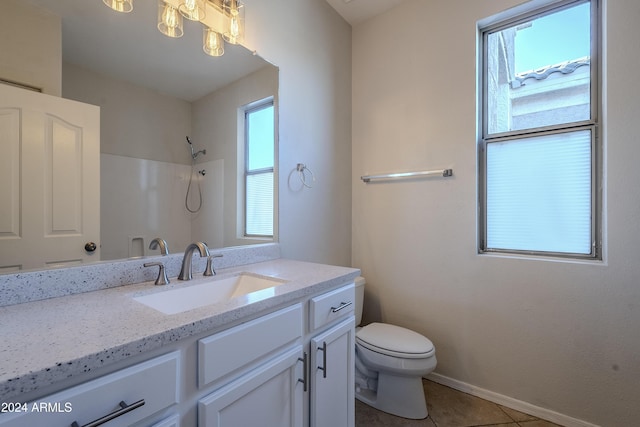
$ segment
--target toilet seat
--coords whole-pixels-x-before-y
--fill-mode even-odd
[[[432,342],[422,335],[411,330],[401,327],[393,325],[381,323],[372,323],[356,331],[356,343],[372,351],[394,357],[410,359],[421,359],[430,357],[434,355],[435,350]]]

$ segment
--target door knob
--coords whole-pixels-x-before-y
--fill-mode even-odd
[[[97,245],[93,242],[87,242],[84,247],[85,251],[89,252],[93,252],[97,249]]]

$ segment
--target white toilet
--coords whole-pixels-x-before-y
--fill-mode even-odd
[[[436,365],[435,348],[429,339],[411,330],[397,326],[381,323],[372,323],[366,326],[356,328],[356,351],[355,394],[357,399],[384,412],[410,419],[423,419],[428,415],[422,382],[422,377],[435,369]],[[355,280],[356,290],[356,302],[355,311],[357,325],[361,323],[365,280],[362,276]]]

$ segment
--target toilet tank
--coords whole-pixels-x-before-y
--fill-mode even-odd
[[[364,286],[366,282],[364,277],[360,276],[355,279],[355,307],[356,325],[359,325],[361,323],[363,308],[364,290]]]

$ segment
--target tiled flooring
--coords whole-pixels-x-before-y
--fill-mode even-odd
[[[558,425],[514,410],[427,380],[423,380],[429,415],[425,420],[411,420],[394,416],[377,410],[356,400],[356,427],[378,427],[387,426],[410,427],[474,427],[478,426],[505,427],[558,427]]]

